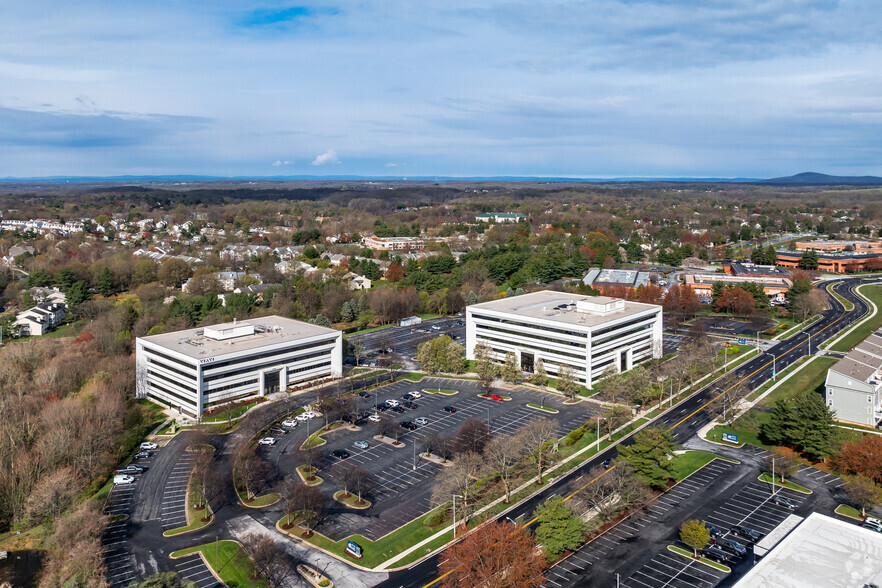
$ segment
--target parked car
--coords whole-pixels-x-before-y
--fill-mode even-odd
[[[746,546],[733,539],[727,538],[713,539],[714,544],[726,551],[727,551],[739,557],[743,557],[747,552]]]
[[[415,397],[408,393],[401,395],[401,399],[405,401],[410,401],[414,399],[414,398]]]
[[[719,538],[723,536],[722,530],[711,524],[705,521],[704,520],[703,524],[710,533],[711,538]]]
[[[128,471],[131,472],[133,471],[138,473],[142,473],[146,468],[142,466],[135,464],[127,464],[123,469]]]
[[[305,418],[309,419],[313,419],[318,417],[318,414],[312,411],[308,411],[302,414],[307,417]]]
[[[409,409],[414,409],[418,408],[418,404],[412,401],[406,401],[402,403],[402,406]]]
[[[864,528],[881,533],[882,533],[882,527],[876,525],[872,523],[865,521],[860,525]]]
[[[609,469],[612,465],[612,460],[608,458],[608,459],[603,460],[602,464],[601,464],[604,469]]]
[[[296,427],[297,425],[297,421],[293,419],[287,419],[281,422],[282,426],[290,428]]]
[[[351,455],[348,450],[343,449],[333,450],[332,455],[335,457],[342,460],[347,458]]]
[[[310,416],[307,416],[307,411],[296,416],[295,419],[298,421],[305,421],[309,420]]]
[[[399,401],[394,399],[388,399],[384,402],[390,407],[394,407],[399,405]]]
[[[136,469],[137,466],[127,467],[122,468],[115,471],[115,475],[130,475],[139,474],[144,470],[140,469]]]
[[[279,426],[273,426],[275,427],[271,427],[270,431],[274,433],[283,434],[287,434],[287,432],[283,427]]]
[[[371,394],[368,392],[364,391],[360,391],[358,394],[360,397],[368,399],[369,398],[371,398]]]
[[[383,412],[389,409],[390,407],[391,406],[386,403],[379,403],[376,408],[381,412]]]
[[[368,417],[368,418],[369,421],[374,422],[378,422],[382,419],[381,418],[378,414],[373,414]]]
[[[401,413],[405,412],[405,410],[403,406],[396,406],[398,405],[390,407],[392,408],[389,409],[397,413]]]
[[[430,328],[435,331],[440,331],[441,329],[442,328],[438,325],[432,325]]]
[[[444,405],[443,410],[449,413],[453,413],[457,412],[457,409],[455,407],[451,406],[445,406]]]
[[[358,440],[353,443],[354,447],[364,450],[369,448],[369,446],[368,442],[362,440]]]
[[[264,437],[264,438],[259,439],[258,444],[263,445],[273,445],[277,442],[275,438],[271,437]]]
[[[156,450],[159,446],[155,443],[151,442],[142,442],[140,445],[140,449],[143,450]]]
[[[491,394],[490,393],[489,398],[498,401],[502,401],[504,400],[502,396],[495,394]]]
[[[792,501],[785,497],[780,495],[775,495],[773,499],[774,504],[786,508],[793,510],[796,506]]]
[[[416,390],[409,393],[412,397],[412,398],[416,399],[421,398],[422,394],[420,391],[416,391]]]
[[[429,420],[425,417],[419,417],[414,420],[415,424],[422,425],[427,425]]]
[[[711,547],[707,547],[701,550],[701,555],[706,558],[719,563],[724,563],[728,562],[730,558],[727,553],[720,549],[712,546]]]
[[[133,456],[133,459],[136,459],[149,458],[151,454],[146,451],[142,451],[137,453]]]
[[[415,430],[419,427],[418,426],[412,422],[408,421],[403,421],[399,423],[400,427],[404,428],[411,431]]]
[[[731,527],[730,531],[734,534],[738,535],[753,542],[756,542],[760,540],[761,536],[758,532],[748,527],[738,525]]]
[[[872,517],[865,517],[864,522],[870,523],[882,528],[882,520]]]
[[[125,485],[129,484],[134,483],[135,479],[133,476],[124,474],[118,474],[114,475],[113,482],[116,485]]]

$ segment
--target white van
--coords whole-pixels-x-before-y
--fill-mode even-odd
[[[135,480],[134,476],[122,474],[114,475],[113,480],[114,485],[124,485],[133,483]]]

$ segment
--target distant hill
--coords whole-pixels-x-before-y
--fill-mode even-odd
[[[882,177],[874,176],[836,176],[813,172],[805,172],[791,176],[775,178],[756,182],[758,184],[785,185],[882,185]]]

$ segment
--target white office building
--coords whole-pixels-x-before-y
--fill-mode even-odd
[[[236,322],[136,338],[136,384],[138,397],[147,398],[198,417],[206,410],[225,403],[253,398],[329,377],[340,377],[342,373],[342,332],[335,330],[278,316],[269,316],[245,322]]]
[[[524,373],[533,373],[537,361],[541,358],[549,375],[556,376],[560,365],[572,365],[577,379],[588,388],[607,370],[625,371],[648,359],[662,356],[662,307],[601,296],[586,296],[550,291],[542,291],[474,305],[466,307],[466,356],[473,360],[475,345],[482,342],[491,348],[494,359],[503,364],[507,352],[514,352]]]

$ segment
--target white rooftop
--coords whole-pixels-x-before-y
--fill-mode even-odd
[[[766,556],[753,567],[735,584],[736,588],[812,588],[861,587],[870,584],[882,585],[882,534],[863,528],[856,524],[836,519],[813,512],[808,518],[788,535]]]
[[[604,296],[590,296],[545,290],[477,304],[467,307],[473,310],[485,310],[513,314],[523,317],[547,320],[571,325],[596,326],[617,319],[649,311],[660,310],[661,306],[623,300]]]
[[[239,321],[148,336],[140,339],[197,359],[216,357],[307,338],[341,333],[336,330],[275,315],[252,319],[246,322]]]

